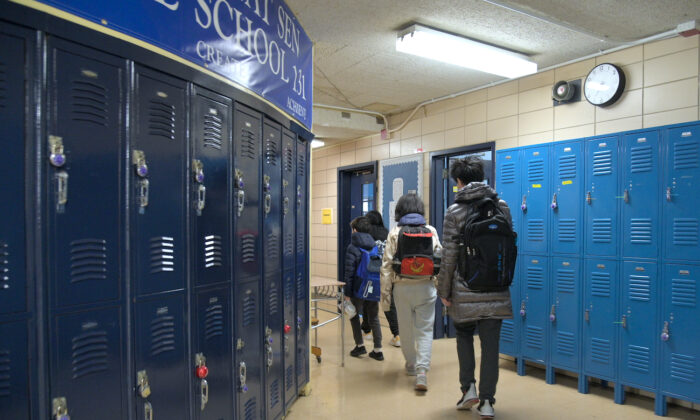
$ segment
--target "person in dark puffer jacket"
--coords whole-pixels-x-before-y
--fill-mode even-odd
[[[496,192],[489,186],[481,182],[484,178],[483,163],[479,157],[471,156],[454,162],[451,166],[450,175],[457,183],[459,189],[455,197],[455,203],[448,208],[443,225],[443,249],[441,269],[438,276],[438,294],[454,322],[457,332],[457,347],[460,370],[459,376],[461,385],[462,397],[457,404],[457,409],[462,410],[468,409],[479,403],[478,410],[482,418],[492,418],[494,414],[493,406],[498,378],[499,341],[502,320],[512,318],[512,308],[509,290],[494,292],[474,292],[467,287],[458,270],[459,238],[463,232],[466,218],[472,209],[473,202],[485,198],[492,198],[498,201],[498,205],[512,225],[510,210],[504,200],[498,200]],[[481,361],[479,391],[477,396],[474,376],[475,360],[473,345],[473,335],[477,326],[481,345]]]

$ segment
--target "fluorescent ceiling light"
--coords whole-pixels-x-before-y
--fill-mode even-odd
[[[537,72],[537,63],[528,60],[525,56],[495,47],[419,25],[414,25],[398,34],[396,42],[396,50],[402,52],[420,56],[456,65],[509,78],[515,78]]]
[[[317,139],[313,139],[315,140],[312,140],[311,145],[312,148],[316,148],[323,147],[325,144],[325,142]]]

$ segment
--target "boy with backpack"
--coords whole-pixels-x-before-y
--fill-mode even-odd
[[[483,164],[480,158],[471,156],[453,163],[450,172],[459,189],[455,197],[455,203],[448,208],[443,225],[443,240],[444,244],[441,270],[438,277],[438,293],[455,324],[457,335],[457,349],[460,369],[459,373],[462,395],[457,404],[457,410],[467,410],[477,404],[482,419],[494,418],[495,393],[499,370],[499,342],[502,319],[512,318],[512,311],[509,287],[513,274],[517,252],[509,208],[503,200],[499,200],[496,191],[481,182],[484,178]],[[473,336],[477,326],[481,345],[481,361],[479,391],[477,395],[474,375],[475,363]]]
[[[346,300],[350,300],[356,309],[357,313],[350,321],[356,346],[349,354],[355,358],[367,353],[364,344],[363,337],[359,318],[360,314],[365,313],[372,330],[374,349],[369,353],[369,357],[379,361],[384,360],[382,349],[382,337],[378,314],[380,291],[380,281],[379,274],[381,266],[381,259],[374,240],[370,233],[370,221],[365,217],[357,217],[351,221],[350,226],[352,230],[351,241],[346,250],[344,272],[344,291]]]

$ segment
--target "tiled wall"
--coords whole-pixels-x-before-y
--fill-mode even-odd
[[[698,86],[700,36],[687,38],[679,37],[638,46],[484,89],[430,105],[418,111],[412,121],[388,140],[381,140],[378,135],[312,150],[312,186],[311,275],[337,277],[337,167],[412,154],[420,147],[424,152],[424,198],[429,198],[428,186],[429,152],[495,140],[497,149],[570,139],[628,130],[696,120],[700,119]],[[583,79],[594,66],[605,61],[622,66],[627,77],[626,91],[617,103],[605,109],[592,106],[584,99],[579,103],[552,107],[551,88],[557,80]],[[333,207],[334,225],[321,225],[321,208]],[[396,127],[407,118],[409,112],[391,117],[389,126]]]

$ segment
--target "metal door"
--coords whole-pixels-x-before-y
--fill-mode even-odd
[[[522,302],[520,312],[522,324],[521,347],[522,354],[525,358],[541,362],[545,361],[547,350],[547,333],[550,312],[547,304],[549,300],[548,293],[549,288],[548,271],[548,258],[544,256],[521,255],[522,281]]]
[[[297,377],[297,386],[301,388],[308,382],[309,368],[308,364],[309,358],[309,350],[308,343],[309,337],[308,274],[306,269],[308,265],[307,254],[307,222],[308,216],[307,211],[308,199],[308,143],[298,138],[297,145],[296,173],[297,177],[296,208],[296,260],[297,336],[297,355],[296,359]]]
[[[230,303],[231,295],[230,285],[220,288],[198,291],[195,298],[193,330],[193,352],[189,371],[193,373],[193,383],[192,394],[194,398],[194,409],[197,419],[204,420],[210,420],[229,419],[233,417],[233,388],[231,307]]]
[[[665,234],[665,259],[700,261],[700,219],[698,211],[700,207],[700,195],[698,191],[700,184],[700,123],[664,130],[665,150],[665,173],[663,206],[663,230]]]
[[[662,324],[657,332],[656,337],[662,350],[661,369],[661,389],[664,394],[672,395],[696,402],[700,402],[700,336],[697,328],[700,317],[700,266],[680,264],[676,265],[669,264],[664,267],[664,274],[662,290],[663,299]]]
[[[125,79],[125,64],[124,60],[54,38],[49,38],[48,101],[48,136],[42,140],[45,148],[47,175],[45,193],[48,211],[48,252],[47,273],[52,307],[65,307],[78,304],[118,300],[122,292],[121,269],[124,260],[120,250],[122,242],[120,232],[123,222],[120,211],[123,206],[122,150]]]
[[[296,366],[295,362],[296,348],[295,320],[296,316],[296,307],[295,280],[294,271],[285,271],[283,280],[284,284],[284,318],[283,322],[284,340],[283,346],[284,354],[284,388],[285,402],[287,407],[293,402],[297,395],[296,378]]]
[[[618,328],[616,327],[617,315],[618,263],[613,260],[595,259],[585,259],[585,266],[583,317],[584,315],[583,328],[584,374],[607,380],[615,380],[616,365],[615,367]]]
[[[236,338],[234,343],[235,355],[234,375],[237,393],[236,402],[237,406],[236,413],[236,418],[243,420],[253,420],[262,418],[264,406],[262,391],[262,348],[263,336],[262,331],[259,284],[257,280],[243,284],[239,284],[234,295],[235,309],[234,321],[236,325]]]
[[[550,202],[549,187],[550,175],[549,146],[522,149],[522,203],[522,235],[521,248],[523,252],[546,253],[548,249],[549,224]]]
[[[122,346],[123,338],[122,315],[120,307],[110,307],[102,309],[69,313],[55,316],[51,322],[50,348],[50,405],[55,409],[63,402],[71,419],[79,420],[104,419],[122,420],[127,418],[124,372],[126,355]]]
[[[552,146],[552,162],[555,169],[552,175],[552,191],[550,201],[550,206],[552,214],[551,245],[551,252],[556,255],[567,254],[579,255],[582,250],[583,236],[581,223],[583,211],[583,156],[584,142],[578,142],[557,143]]]
[[[136,419],[183,419],[189,417],[190,385],[189,364],[186,359],[187,355],[186,340],[186,316],[185,295],[182,291],[135,303],[134,330],[135,356],[134,380],[136,387]]]
[[[26,320],[10,323],[0,324],[0,337],[4,337],[0,344],[0,418],[9,420],[14,419],[30,419],[30,406],[29,373],[31,369],[28,348],[28,329]]]
[[[586,143],[585,178],[585,215],[584,219],[586,228],[585,237],[585,255],[610,256],[617,256],[618,232],[618,204],[619,200],[618,181],[618,137],[614,136],[589,139]]]
[[[658,131],[653,130],[628,134],[623,137],[622,151],[624,172],[621,189],[623,190],[622,213],[623,234],[622,251],[623,257],[658,258],[660,245],[658,228],[659,220],[659,184],[660,180],[659,141]]]
[[[625,261],[622,268],[623,282],[621,286],[622,300],[620,319],[620,346],[621,356],[619,361],[620,371],[620,379],[622,383],[652,389],[656,386],[656,346],[658,342],[657,316],[658,276],[656,263],[646,262]]]
[[[580,363],[580,293],[582,281],[581,262],[579,258],[559,257],[552,258],[551,277],[553,282],[552,293],[549,310],[550,332],[550,360],[553,365],[578,372]]]
[[[193,156],[190,165],[190,177],[194,240],[192,245],[194,253],[194,285],[202,285],[231,281],[229,257],[230,231],[230,164],[230,133],[231,103],[228,99],[195,86],[195,94],[193,98],[192,115]]]
[[[187,149],[185,126],[187,118],[185,107],[186,87],[184,82],[145,68],[136,67],[136,99],[134,105],[130,172],[133,197],[132,207],[135,213],[132,218],[135,291],[137,296],[185,288],[185,205],[185,176]]]

